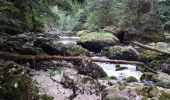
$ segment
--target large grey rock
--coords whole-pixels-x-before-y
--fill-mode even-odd
[[[81,63],[81,64],[78,68],[78,73],[85,75],[87,75],[97,79],[98,78],[103,78],[107,76],[106,72],[104,72],[104,70],[98,65],[97,64],[87,60],[83,60]]]

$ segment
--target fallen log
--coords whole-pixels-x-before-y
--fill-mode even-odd
[[[119,60],[109,60],[97,59],[89,57],[75,56],[66,56],[68,57],[60,56],[56,56],[40,55],[22,55],[6,52],[0,52],[0,57],[1,59],[12,60],[18,62],[31,62],[36,61],[34,62],[39,61],[47,61],[54,60],[63,61],[61,60],[70,61],[75,61],[79,60],[77,61],[86,60],[90,60],[94,62],[112,63],[113,64],[133,64],[140,65],[144,67],[150,71],[154,73],[158,73],[155,71],[154,71],[148,67],[142,62],[133,61]]]
[[[131,43],[134,45],[138,46],[145,49],[153,51],[160,53],[165,54],[169,56],[170,56],[170,52],[168,52],[154,48],[140,43],[132,41]]]

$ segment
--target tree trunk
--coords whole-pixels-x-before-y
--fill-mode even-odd
[[[138,46],[145,49],[153,51],[160,53],[165,54],[169,56],[170,56],[170,52],[168,52],[154,48],[140,43],[132,41],[131,43],[134,45]]]
[[[106,60],[96,59],[89,57],[73,56],[63,57],[65,56],[56,56],[40,55],[35,55],[37,56],[29,55],[20,55],[7,52],[0,52],[0,58],[8,60],[13,60],[19,62],[28,62],[43,61],[56,60],[63,61],[61,60],[70,61],[77,61],[86,60],[90,60],[94,62],[112,63],[115,64],[133,64],[140,65],[144,67],[150,71],[154,73],[158,73],[155,71],[154,71],[145,65],[144,63],[135,61],[118,60]]]

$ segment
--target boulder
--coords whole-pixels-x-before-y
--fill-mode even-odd
[[[135,77],[131,76],[130,76],[126,78],[126,82],[129,82],[127,83],[132,82],[138,82],[138,81]]]
[[[143,62],[147,64],[149,64],[147,65],[155,70],[162,70],[164,72],[169,73],[168,68],[168,67],[170,63],[167,55],[163,54],[153,51],[143,49],[139,50],[141,51],[139,55],[138,60]],[[170,52],[170,44],[162,42],[157,42],[159,43],[149,43],[148,45],[154,48],[168,52]]]
[[[122,46],[124,47],[120,46],[114,46],[112,47],[106,47],[102,49],[101,54],[110,58],[111,59],[127,60],[137,60],[138,56],[138,52],[132,47],[128,46]]]
[[[104,72],[104,70],[98,65],[97,64],[87,60],[83,60],[81,64],[78,68],[78,73],[81,74],[90,76],[96,79],[99,78],[103,78],[107,76],[106,72]]]
[[[88,76],[80,75],[81,74],[72,73],[64,72],[63,74],[63,78],[61,80],[61,85],[62,83],[65,88],[69,88],[72,89],[74,94],[73,93],[73,98],[76,98],[74,99],[78,100],[78,98],[82,100],[85,99],[82,97],[86,97],[90,100],[93,100],[93,98],[97,98],[100,99],[101,92],[103,91],[104,87],[101,85],[94,79]]]
[[[111,33],[99,32],[90,32],[92,33],[87,33],[80,36],[80,38],[78,42],[78,44],[87,49],[91,51],[98,52],[100,52],[103,47],[112,46],[118,43],[119,40],[113,35]]]
[[[0,89],[0,95],[1,93],[0,99],[3,100],[11,100],[15,98],[17,100],[32,99],[30,98],[35,99],[34,97],[35,95],[36,97],[36,92],[33,91],[33,85],[31,77],[27,74],[26,70],[24,70],[24,67],[15,63],[16,62],[8,61],[0,61],[0,81],[1,79],[0,84],[1,84]],[[34,92],[34,95],[32,93]],[[32,97],[29,96],[32,95]]]
[[[89,51],[86,49],[85,49],[78,45],[69,45],[71,46],[67,46],[66,49],[66,54],[69,56],[90,56],[91,55]]]
[[[170,75],[167,74],[162,72],[159,72],[159,73],[153,76],[153,79],[156,81],[166,83],[170,83]]]

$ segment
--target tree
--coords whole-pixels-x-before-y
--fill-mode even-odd
[[[0,30],[10,34],[14,34],[21,33],[25,31],[41,31],[45,24],[48,24],[49,21],[47,20],[52,20],[50,19],[56,20],[57,17],[56,17],[54,13],[52,13],[51,9],[52,5],[56,2],[53,0],[1,0],[0,3]]]
[[[145,37],[154,38],[156,41],[157,39],[159,40],[163,38],[163,34],[161,34],[162,30],[162,26],[159,15],[158,10],[158,1],[156,0],[125,0],[124,3],[124,12],[123,21],[121,26],[122,28],[126,28],[135,30],[135,33],[138,33]]]
[[[91,7],[89,11],[90,15],[89,13],[89,16],[87,20],[87,25],[86,25],[89,29],[94,31],[97,30],[104,28],[105,26],[116,25],[118,21],[118,11],[122,10],[120,8],[121,4],[120,6],[122,0],[95,0],[90,2],[92,3],[88,5]]]
[[[170,34],[170,1],[168,0],[161,0],[159,3],[159,12],[162,24],[163,24],[164,30],[169,32]]]

